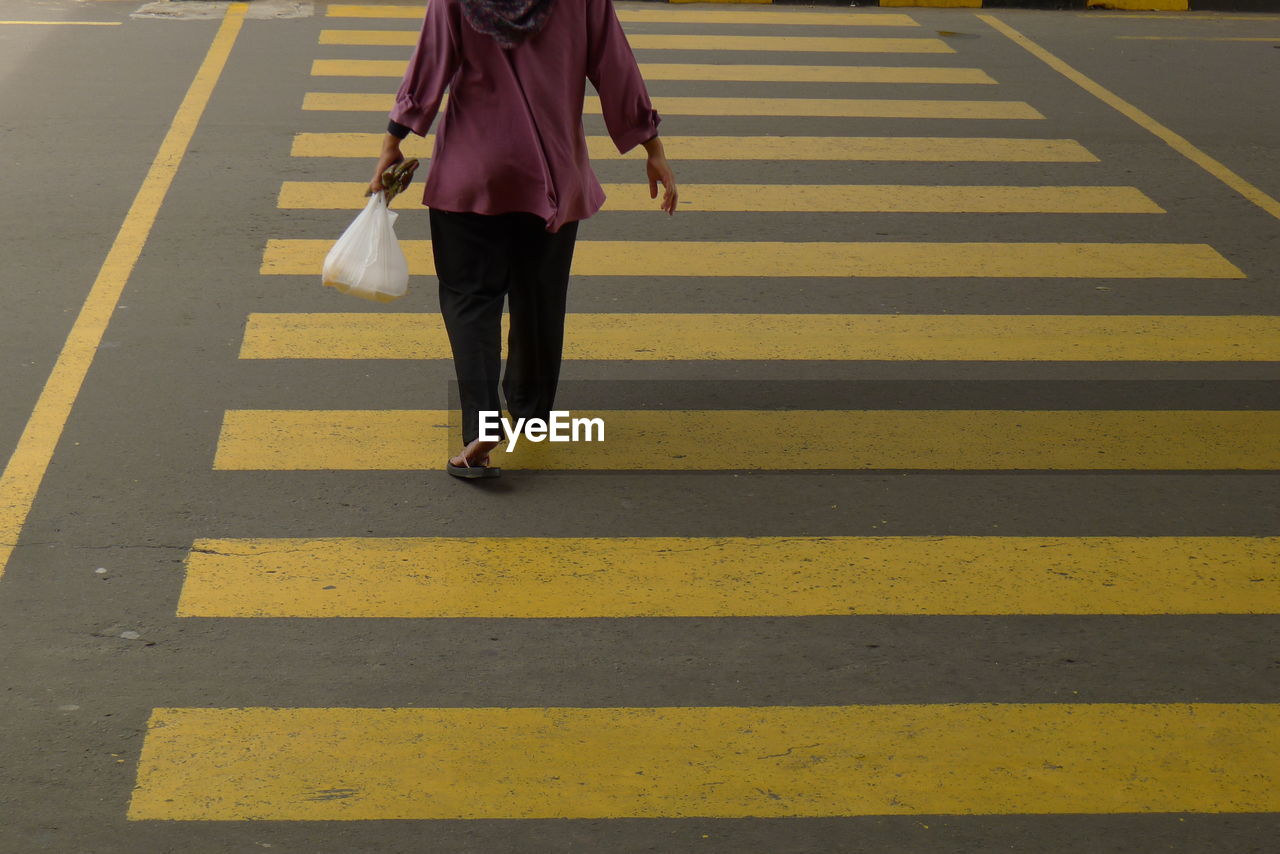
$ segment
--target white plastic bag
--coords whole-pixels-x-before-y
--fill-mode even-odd
[[[382,191],[372,195],[367,205],[336,242],[326,257],[322,273],[323,284],[355,296],[382,302],[388,302],[407,294],[408,267],[406,258],[396,239],[394,225],[398,215],[388,210]]]

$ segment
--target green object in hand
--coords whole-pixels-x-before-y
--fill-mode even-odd
[[[395,196],[407,189],[419,164],[418,158],[408,158],[396,164],[384,171],[382,178],[385,201],[389,204]]]

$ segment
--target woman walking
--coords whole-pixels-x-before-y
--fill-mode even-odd
[[[448,87],[448,102],[440,123],[425,188],[442,314],[454,357],[462,414],[464,449],[448,461],[447,471],[459,477],[493,477],[500,470],[487,464],[495,443],[479,441],[479,412],[500,410],[498,391],[501,350],[500,327],[504,298],[509,302],[508,364],[500,383],[512,418],[549,418],[559,376],[568,280],[578,222],[599,211],[605,196],[589,162],[581,115],[587,79],[599,93],[606,130],[621,154],[643,144],[652,199],[664,187],[661,209],[672,215],[677,205],[676,183],[658,135],[659,122],[611,0],[430,0],[417,46],[396,98],[370,190],[380,190],[382,172],[403,159],[399,142],[410,132],[426,136]]]

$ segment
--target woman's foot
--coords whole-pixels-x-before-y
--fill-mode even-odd
[[[502,469],[489,466],[489,452],[497,446],[498,442],[485,442],[478,439],[466,445],[462,452],[449,460],[446,469],[453,476],[467,479],[499,477]]]

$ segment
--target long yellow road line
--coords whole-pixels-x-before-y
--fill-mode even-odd
[[[628,41],[634,50],[665,50],[797,52],[912,54],[952,54],[956,51],[942,39],[923,38],[849,37],[686,35],[629,33]]]
[[[574,418],[601,418],[605,424],[605,441],[558,444],[521,442],[512,454],[496,453],[495,464],[511,468],[554,470],[1148,470],[1272,470],[1280,468],[1280,411],[1051,410],[850,410],[764,411],[755,410],[573,411]],[[231,410],[225,413],[213,467],[223,470],[437,470],[455,450],[449,412],[418,410]]]
[[[145,245],[160,208],[239,33],[248,7],[246,3],[230,3],[211,45],[179,107],[95,279],[14,450],[0,478],[0,575],[7,565],[71,411],[122,292]]]
[[[814,137],[664,136],[666,151],[679,160],[768,161],[803,160],[913,162],[1055,162],[1068,163],[1097,162],[1097,158],[1075,140],[967,137]],[[376,159],[384,135],[372,133],[300,133],[295,135],[291,153],[294,157],[332,157]],[[594,160],[643,159],[644,151],[638,147],[626,155],[620,155],[609,137],[588,136],[588,154]],[[434,144],[434,134],[423,138],[410,134],[402,148],[407,157],[430,158]]]
[[[235,821],[743,817],[898,815],[1271,812],[1280,809],[1280,704],[1081,704],[1057,703],[774,707],[648,708],[156,709],[148,724],[129,819]]]
[[[1003,21],[991,15],[978,15],[979,18],[1077,85],[1162,140],[1173,149],[1274,217],[1280,220],[1280,201],[1269,195],[1175,132],[1135,106],[1099,84],[1025,36]]]
[[[788,25],[821,25],[867,27],[915,27],[919,24],[906,14],[853,14],[842,11],[823,12],[769,11],[739,11],[647,9],[619,8],[616,13],[622,22],[649,23],[750,24]],[[423,7],[415,5],[406,6],[384,5],[334,4],[327,7],[326,16],[338,18],[399,19],[421,21],[424,13]]]
[[[798,116],[819,117],[1031,120],[1044,119],[1043,115],[1025,102],[984,100],[873,99],[687,97],[667,96],[654,98],[655,109],[666,115],[699,116]],[[394,93],[305,93],[302,108],[309,111],[355,111],[387,113],[394,107]],[[588,96],[584,103],[584,114],[601,115],[601,104],[597,96]]]
[[[994,213],[1158,214],[1165,211],[1137,188],[1108,186],[1058,186],[906,185],[680,184],[681,210],[687,211]],[[361,182],[283,182],[277,204],[281,209],[334,209],[359,210],[368,201],[362,196],[368,184]],[[605,184],[605,211],[644,211],[657,207],[644,184]],[[394,209],[421,208],[421,194],[410,192],[396,197],[391,204]]]
[[[565,358],[572,360],[621,360],[654,361],[690,360],[1089,361],[1280,361],[1280,318],[1269,316],[931,315],[749,314],[570,314],[566,318]],[[450,359],[451,352],[439,313],[336,313],[250,314],[239,357],[249,359]]]
[[[641,63],[640,68],[645,80],[677,80],[774,82],[898,83],[992,85],[997,82],[984,71],[976,68],[922,67],[772,65],[717,65],[662,63]],[[403,78],[408,60],[376,60],[318,59],[313,61],[311,72],[312,76],[347,77]]]
[[[628,34],[628,41],[634,50],[652,50],[745,51],[855,53],[918,54],[950,54],[955,52],[945,41],[931,38],[765,36],[643,34]],[[319,44],[329,46],[415,46],[419,39],[418,31],[391,30],[325,29],[320,32]]]
[[[201,539],[192,544],[177,614],[187,617],[361,618],[555,618],[718,617],[835,615],[1122,614],[1280,614],[1280,537],[971,537],[535,538],[464,538]]]
[[[825,243],[656,241],[582,241],[575,248],[573,271],[579,276],[814,277],[1151,278],[1243,278],[1245,274],[1206,244],[869,242]],[[274,239],[267,242],[260,273],[270,275],[318,275],[333,240],[301,239]],[[400,244],[407,257],[411,275],[435,275],[430,241],[404,240]]]

